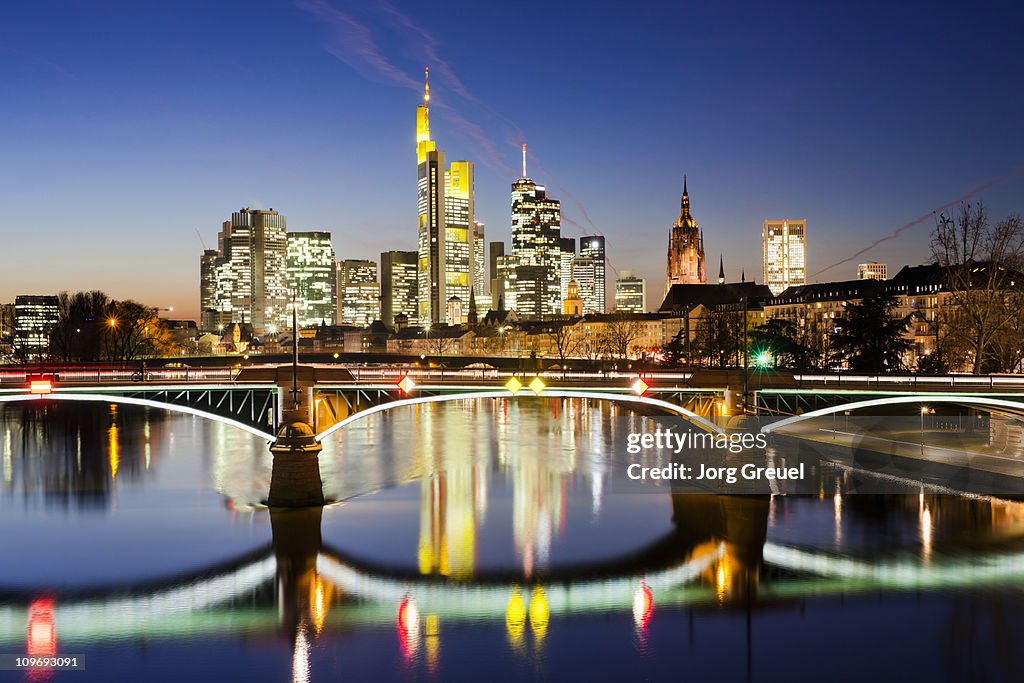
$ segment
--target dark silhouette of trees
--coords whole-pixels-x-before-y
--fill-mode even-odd
[[[880,293],[869,297],[860,302],[847,305],[840,332],[833,335],[835,347],[845,359],[850,370],[856,372],[879,373],[904,369],[904,357],[914,344],[903,336],[910,320],[893,314],[897,304],[894,296],[886,293]]]

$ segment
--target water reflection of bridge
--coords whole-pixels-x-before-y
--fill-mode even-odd
[[[407,627],[398,638],[424,637],[409,630],[412,618],[425,627],[427,620],[504,622],[508,631],[545,628],[549,615],[632,611],[638,628],[650,621],[655,607],[740,604],[755,607],[808,596],[889,590],[933,590],[953,587],[995,585],[1024,581],[1024,552],[987,551],[971,541],[972,552],[940,559],[927,556],[896,555],[880,559],[837,555],[832,552],[791,546],[767,540],[770,498],[673,495],[674,529],[667,536],[629,556],[591,567],[591,571],[572,569],[530,579],[493,575],[464,580],[383,569],[324,547],[320,532],[321,510],[272,511],[273,546],[196,574],[129,589],[118,587],[55,596],[54,620],[60,642],[78,644],[127,639],[184,638],[231,632],[283,633],[295,643],[329,629],[352,624]],[[24,643],[28,605],[39,595],[31,590],[6,591],[0,586],[0,646]],[[760,584],[766,569],[774,576],[769,583]]]

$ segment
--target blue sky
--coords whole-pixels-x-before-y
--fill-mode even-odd
[[[0,253],[0,302],[22,294],[97,288],[197,316],[200,236],[212,247],[220,222],[241,206],[274,207],[286,215],[291,230],[331,229],[339,258],[376,258],[382,249],[415,249],[414,107],[419,103],[423,65],[431,65],[433,134],[450,158],[477,161],[477,216],[487,224],[488,240],[509,239],[509,187],[517,174],[520,143],[531,146],[530,171],[563,203],[565,235],[605,234],[612,268],[635,270],[649,279],[649,306],[661,297],[668,230],[677,215],[683,173],[687,173],[694,215],[704,229],[710,272],[724,252],[728,275],[761,278],[760,225],[765,218],[807,218],[811,280],[851,278],[858,260],[885,260],[891,268],[927,260],[932,211],[976,190],[995,218],[1024,210],[1024,49],[1020,34],[1024,11],[1011,3],[945,7],[932,3],[857,3],[837,8],[806,4],[664,2],[637,5],[567,2],[524,7],[503,3],[412,3],[328,0],[252,2],[40,2],[5,2],[0,11],[0,179],[4,246]],[[925,219],[849,263],[819,272],[920,217]]]

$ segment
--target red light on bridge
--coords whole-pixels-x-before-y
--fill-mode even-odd
[[[43,395],[52,393],[52,381],[48,379],[34,379],[30,381],[30,394]]]
[[[651,590],[642,579],[635,593],[633,603],[633,614],[635,626],[639,629],[646,630],[653,613],[654,603],[653,594]]]

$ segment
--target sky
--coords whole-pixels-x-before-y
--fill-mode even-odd
[[[935,212],[963,200],[983,201],[993,219],[1024,212],[1024,6],[1012,3],[824,3],[697,2],[629,3],[559,2],[533,6],[504,3],[301,0],[136,2],[17,0],[0,5],[0,303],[22,294],[98,289],[198,319],[199,258],[204,246],[215,247],[219,225],[240,207],[277,208],[293,230],[330,230],[338,258],[377,258],[384,249],[416,249],[414,110],[421,100],[423,67],[431,66],[431,131],[448,158],[476,161],[477,218],[486,224],[486,240],[510,240],[510,186],[519,174],[520,144],[529,145],[529,173],[563,203],[563,236],[606,235],[610,272],[631,269],[648,280],[648,307],[655,308],[663,295],[667,243],[686,173],[694,216],[704,231],[709,276],[715,276],[721,253],[729,280],[761,279],[761,223],[766,219],[807,219],[809,281],[850,280],[863,260],[886,261],[892,275],[901,265],[927,262]]]

